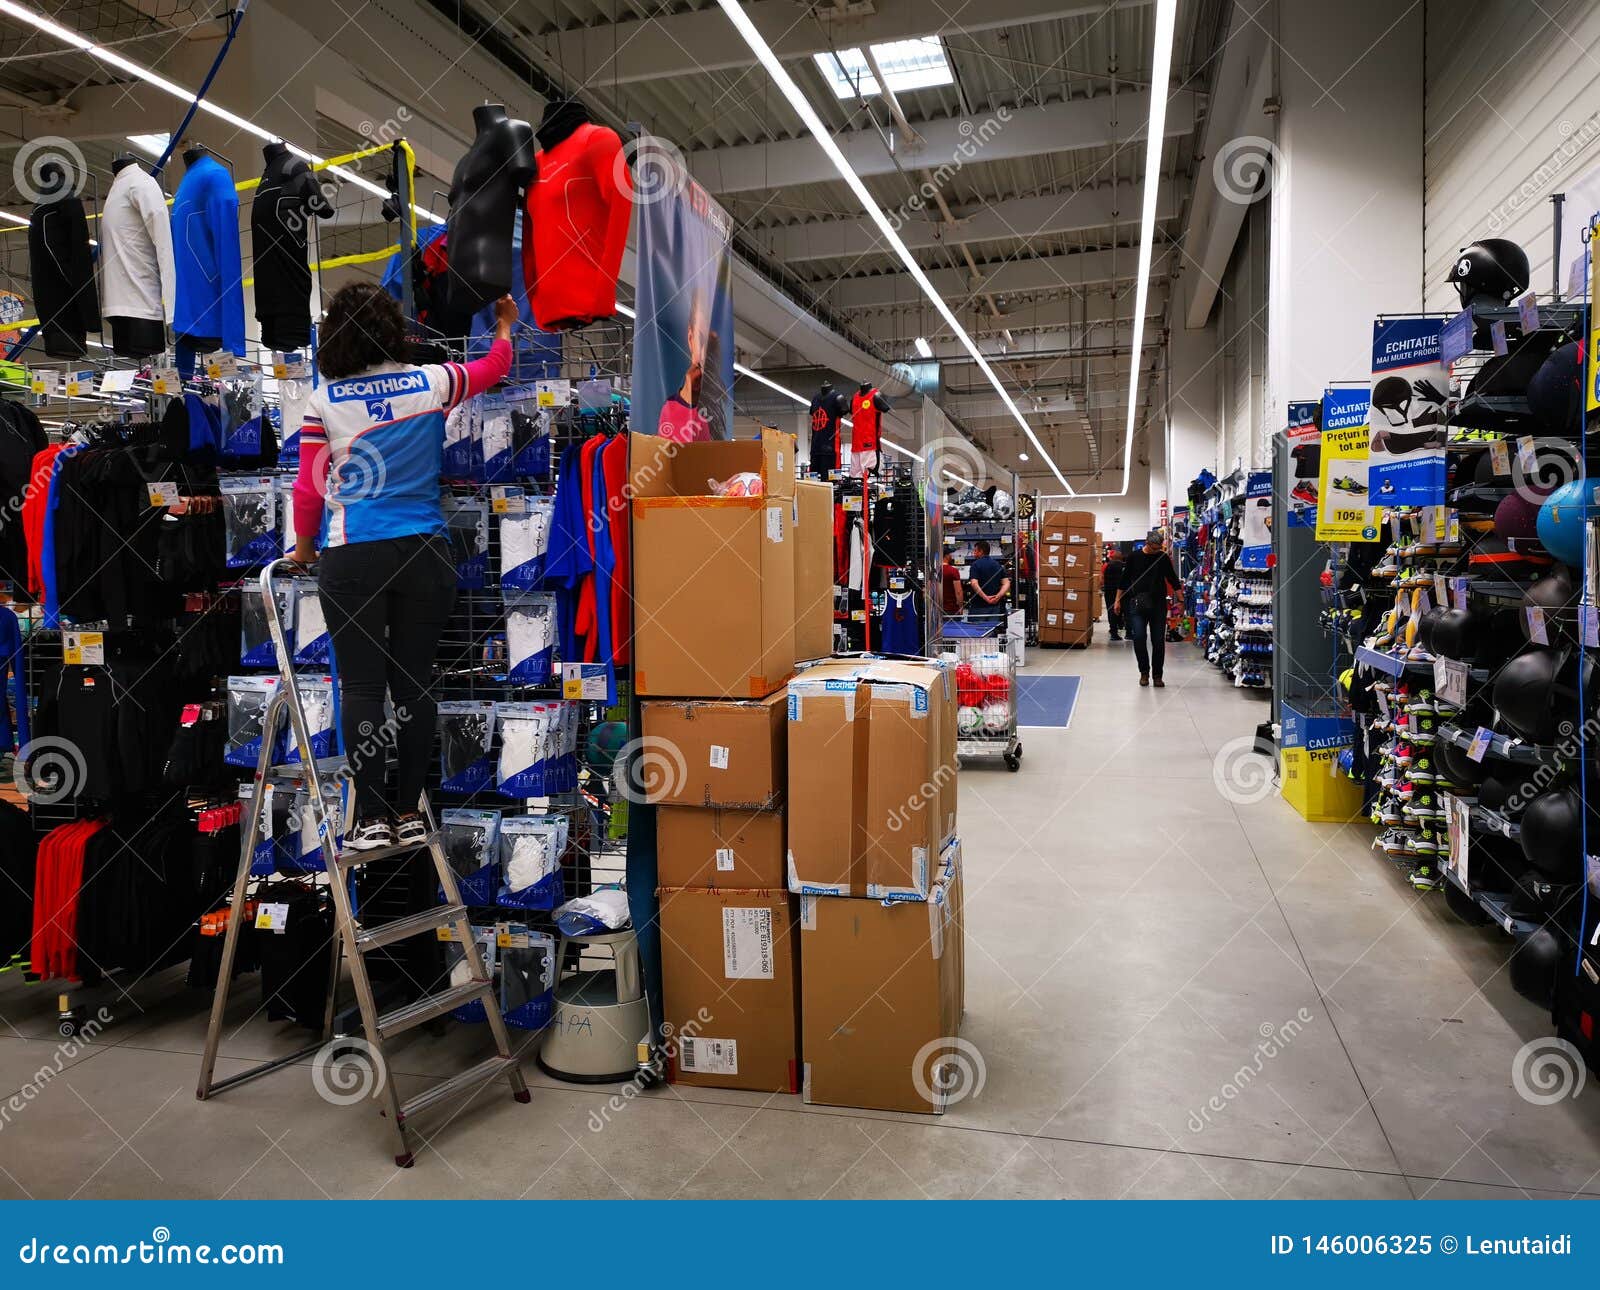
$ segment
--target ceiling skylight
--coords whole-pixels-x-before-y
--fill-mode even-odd
[[[134,144],[143,151],[154,157],[159,158],[165,150],[170,142],[171,137],[169,133],[153,133],[127,136],[128,141]]]
[[[952,83],[953,78],[941,39],[937,35],[872,45],[870,49],[892,92],[896,93]],[[879,88],[860,47],[851,47],[836,52],[816,53],[814,58],[825,79],[840,100],[879,94]]]

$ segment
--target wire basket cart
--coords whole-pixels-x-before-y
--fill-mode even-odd
[[[972,757],[1000,757],[1010,772],[1019,770],[1023,749],[1018,733],[1017,681],[1014,661],[1004,623],[953,619],[945,620],[936,650],[939,657],[954,660],[957,692],[957,760]]]

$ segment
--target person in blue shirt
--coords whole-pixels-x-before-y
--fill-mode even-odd
[[[1004,618],[1011,585],[1011,580],[1002,562],[992,556],[990,542],[980,539],[974,546],[975,557],[969,569],[969,585],[974,593],[968,618],[983,621],[996,621]]]

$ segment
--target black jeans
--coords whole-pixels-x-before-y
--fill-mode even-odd
[[[1114,638],[1125,629],[1125,617],[1124,613],[1114,608],[1114,600],[1115,592],[1112,592],[1113,602],[1106,607],[1107,619],[1110,632]]]
[[[398,765],[396,802],[401,813],[415,811],[424,786],[437,722],[432,673],[440,635],[455,603],[457,577],[446,538],[421,535],[351,544],[326,550],[317,565],[319,595],[331,638],[341,700],[340,726],[342,739],[356,787],[356,818],[369,819],[389,814],[383,790],[388,747],[395,747]],[[385,725],[384,696],[387,688],[396,712],[393,727]]]
[[[1134,651],[1141,676],[1153,674],[1155,679],[1162,679],[1164,662],[1166,621],[1164,605],[1157,607],[1147,605],[1139,600],[1125,600],[1123,614],[1128,634],[1133,643]]]

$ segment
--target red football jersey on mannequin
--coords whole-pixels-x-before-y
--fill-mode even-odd
[[[616,314],[616,286],[632,212],[632,180],[619,136],[611,129],[593,124],[577,105],[565,105],[536,131],[544,150],[539,154],[537,177],[528,189],[523,246],[525,279],[536,323],[543,330],[571,329]]]
[[[880,411],[877,405],[879,397],[878,391],[875,387],[865,392],[858,392],[851,398],[852,436],[852,449],[854,453],[878,452],[880,443]]]

